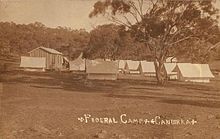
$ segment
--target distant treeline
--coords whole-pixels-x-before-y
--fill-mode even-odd
[[[50,28],[47,27],[41,23],[37,22],[25,25],[23,24],[16,24],[12,22],[0,22],[0,55],[3,56],[3,55],[8,56],[8,55],[15,56],[26,55],[31,50],[40,46],[49,47],[57,50],[63,53],[67,57],[71,59],[75,58],[82,52],[84,52],[84,56],[91,59],[100,58],[123,59],[131,59],[135,60],[146,59],[150,59],[151,55],[146,47],[143,43],[138,42],[131,36],[129,32],[124,32],[122,28],[118,26],[111,24],[104,25],[98,26],[93,30],[90,33],[83,29],[79,30],[73,30],[73,29],[64,27]],[[194,48],[189,51],[188,47],[181,47],[177,50],[173,50],[172,54],[176,53],[178,55],[186,54],[187,55],[182,57],[191,57],[193,52],[195,61],[197,61],[203,58],[207,60],[210,55],[216,59],[220,59],[220,46],[213,50],[210,54],[205,52],[208,50],[200,47],[207,47],[207,45],[202,46],[195,44],[195,47],[191,47],[192,43],[190,42],[184,45]],[[214,44],[220,40],[220,35],[212,39],[210,43]],[[188,53],[183,52],[187,51]]]
[[[75,53],[77,56],[79,52],[84,50],[87,46],[89,41],[89,33],[84,30],[73,30],[69,28],[60,27],[54,28],[49,28],[44,25],[41,23],[37,22],[26,25],[22,24],[16,24],[12,22],[0,22],[0,54],[3,55],[16,55],[18,56],[27,54],[27,52],[37,47],[42,46],[53,48],[64,53],[64,55],[65,55],[71,58],[71,57],[75,57]]]
[[[127,34],[122,35],[118,32],[120,27],[112,24],[107,25],[99,26],[90,32],[83,29],[79,30],[73,30],[70,28],[63,27],[51,28],[46,27],[44,24],[37,22],[25,25],[26,24],[18,24],[11,22],[0,22],[0,55],[11,55],[16,56],[25,55],[31,50],[35,48],[40,46],[49,47],[57,50],[61,52],[66,56],[71,59],[76,58],[81,52],[85,52],[85,56],[92,59],[97,58],[110,58],[137,59],[141,57],[145,57],[149,55],[148,52],[144,51],[142,44],[138,43]]]

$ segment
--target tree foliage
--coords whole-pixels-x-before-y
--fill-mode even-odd
[[[104,59],[132,59],[139,60],[149,58],[151,57],[149,52],[146,53],[146,51],[145,47],[142,43],[138,42],[132,37],[131,36],[129,32],[124,32],[122,26],[118,26],[113,24],[105,24],[107,25],[102,25],[97,27],[93,30],[90,33],[90,40],[88,46],[88,47],[85,51],[85,57],[91,59],[101,58]]]
[[[156,69],[158,82],[160,84],[165,84],[166,77],[163,64],[168,56],[175,56],[176,51],[180,50],[184,53],[191,52],[194,54],[200,50],[204,50],[203,47],[210,39],[215,37],[219,35],[219,30],[216,32],[211,32],[215,29],[219,27],[217,21],[219,15],[218,10],[214,6],[214,0],[200,1],[195,1],[153,0],[134,0],[136,1],[128,0],[105,0],[103,1],[99,1],[94,4],[94,8],[89,16],[92,17],[96,16],[101,15],[106,17],[113,22],[121,25],[125,27],[125,32],[130,32],[133,37],[140,42],[144,43],[150,50],[151,54],[153,57]],[[199,43],[201,47],[197,47],[195,51],[190,51],[191,46],[198,46]],[[202,56],[202,53],[197,54]],[[182,47],[185,49],[178,49]],[[195,58],[193,55],[191,59]]]

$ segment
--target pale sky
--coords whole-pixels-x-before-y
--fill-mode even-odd
[[[92,10],[93,4],[98,0],[0,0],[1,4],[0,5],[0,21],[12,21],[19,24],[25,24],[32,23],[37,21],[42,23],[49,27],[54,27],[61,26],[70,27],[73,29],[77,29],[84,28],[89,31],[90,30],[94,27],[100,24],[108,23],[108,21],[102,17],[89,19],[91,18],[87,17]],[[217,5],[220,9],[220,0],[217,0],[218,4]]]

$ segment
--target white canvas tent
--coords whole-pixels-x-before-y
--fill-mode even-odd
[[[126,61],[124,60],[120,60],[118,61],[119,63],[119,67],[118,65],[119,72],[122,72],[123,73],[125,69]]]
[[[177,58],[173,57],[168,57],[166,60],[167,63],[177,63]]]
[[[183,63],[178,63],[174,70],[175,71],[178,73],[178,79],[182,81],[199,82],[207,83],[211,81],[209,80],[214,77],[212,73],[208,64],[199,64]]]
[[[46,67],[46,58],[44,57],[33,57],[21,56],[21,60],[20,67],[24,69],[24,70],[31,71],[44,71]]]
[[[69,70],[72,71],[85,71],[85,59],[82,58],[82,53],[78,58],[72,61],[69,61]]]
[[[89,79],[100,80],[115,80],[117,79],[118,69],[118,61],[105,61],[101,59],[97,59],[95,60],[86,60],[86,73],[88,74],[87,78]]]
[[[177,72],[172,71],[175,69],[175,68],[177,64],[175,63],[164,63],[164,65],[168,78],[172,80],[176,80],[177,78]]]
[[[125,71],[126,73],[135,74],[140,74],[141,72],[141,68],[140,61],[138,61],[126,60],[125,67]]]
[[[156,76],[156,72],[154,62],[141,61],[141,65],[142,73],[146,76],[154,76],[152,77]]]

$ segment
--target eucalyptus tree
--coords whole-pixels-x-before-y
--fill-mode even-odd
[[[156,75],[158,83],[162,85],[166,83],[166,74],[164,66],[164,63],[167,57],[172,56],[175,54],[172,50],[181,46],[182,43],[198,41],[202,43],[202,42],[206,42],[215,35],[209,32],[217,26],[218,13],[218,9],[214,5],[214,0],[103,0],[95,2],[93,9],[88,17],[94,17],[100,15],[106,17],[108,20],[120,25],[124,26],[124,31],[129,31],[136,40],[145,44],[146,49],[150,49],[150,52],[153,58],[156,70]],[[190,45],[183,45],[183,47],[186,47],[186,53]]]

